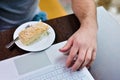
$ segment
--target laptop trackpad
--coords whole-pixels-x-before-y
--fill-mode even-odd
[[[51,63],[48,57],[45,52],[44,50],[43,52],[37,53],[39,52],[32,54],[28,55],[15,59],[14,62],[15,64],[19,75],[22,75],[29,72],[36,70],[51,64]]]

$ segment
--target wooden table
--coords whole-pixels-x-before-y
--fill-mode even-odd
[[[70,14],[72,15],[65,16],[58,18],[57,18],[50,20],[44,22],[52,26],[55,31],[56,35],[56,38],[54,43],[57,43],[68,39],[80,26],[80,24],[78,20],[74,14]],[[5,31],[0,32],[0,43],[1,41],[0,46],[0,60],[2,60],[13,57],[18,55],[22,55],[23,54],[27,52],[23,50],[22,50],[15,45],[12,46],[12,48],[8,49],[5,48],[5,45],[9,43],[9,42],[13,40],[13,34],[16,28],[12,28],[14,29],[10,29]]]

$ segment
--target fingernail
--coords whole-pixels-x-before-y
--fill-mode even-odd
[[[64,48],[61,48],[58,50],[63,51]]]
[[[73,69],[72,68],[72,72],[75,72],[77,70]]]
[[[58,50],[61,51],[61,48]]]

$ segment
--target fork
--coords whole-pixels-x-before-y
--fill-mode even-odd
[[[5,47],[8,49],[19,39],[18,35],[14,40],[7,44]],[[32,25],[27,25],[25,28],[25,29],[31,26]]]
[[[16,38],[5,46],[6,48],[10,48],[19,38],[20,37],[16,37]]]

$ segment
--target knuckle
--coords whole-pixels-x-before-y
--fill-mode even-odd
[[[83,43],[81,41],[77,40],[75,42],[76,45],[81,45]]]
[[[75,70],[78,69],[79,66],[75,65],[74,68]]]
[[[88,57],[87,56],[86,61],[90,61],[91,59],[92,58]]]
[[[78,60],[79,62],[83,62],[85,60],[81,57],[79,57]]]
[[[76,54],[71,54],[70,56],[72,59],[75,55]]]
[[[74,52],[73,54],[72,52],[70,55],[70,58],[74,58],[75,56]]]
[[[76,52],[74,50],[70,50],[72,51],[70,52],[71,56],[75,56]]]
[[[94,57],[90,60],[93,61],[95,60],[95,57]]]

